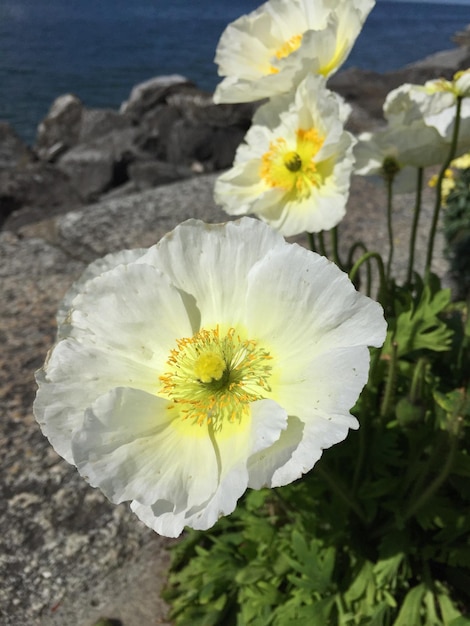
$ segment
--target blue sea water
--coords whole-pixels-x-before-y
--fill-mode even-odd
[[[251,11],[261,3],[256,0],[122,0],[0,0],[0,119],[8,121],[26,141],[33,141],[37,125],[57,96],[68,92],[75,93],[88,106],[117,108],[127,97],[133,85],[157,75],[179,73],[194,81],[202,88],[212,91],[219,80],[213,59],[218,39],[226,25],[241,14]],[[437,51],[454,47],[450,36],[470,22],[470,5],[435,4],[418,2],[393,2],[378,0],[345,66],[356,66],[377,71],[392,70]]]

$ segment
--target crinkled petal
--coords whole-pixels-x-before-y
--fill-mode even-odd
[[[110,500],[116,503],[135,499],[146,505],[159,500],[171,501],[177,512],[205,503],[216,491],[219,477],[219,462],[213,443],[205,428],[203,433],[197,424],[182,429],[180,414],[171,409],[167,400],[137,389],[117,388],[98,398],[86,412],[83,427],[74,435],[72,446],[74,463],[90,484],[101,489]]]
[[[194,220],[189,220],[179,226],[156,246],[150,249],[141,260],[161,269],[176,287],[190,296],[201,312],[200,327],[212,327],[224,321],[225,325],[236,326],[242,316],[240,303],[244,298],[248,271],[258,260],[274,249],[286,245],[282,237],[256,220],[242,219],[228,224],[210,225]]]
[[[168,356],[178,337],[192,335],[190,317],[179,292],[160,271],[147,265],[121,265],[87,282],[73,301],[73,308],[62,327],[69,335],[57,343],[49,355],[43,370],[37,373],[38,391],[34,406],[35,415],[43,431],[59,454],[72,463],[70,441],[72,432],[81,426],[85,409],[99,396],[115,387],[126,386],[155,392],[159,386],[159,376],[164,373]]]
[[[207,502],[184,511],[176,511],[168,505],[169,499],[148,505],[135,500],[131,505],[132,509],[143,522],[161,534],[174,537],[178,536],[186,526],[201,530],[209,529],[221,516],[230,514],[234,509],[238,500],[247,488],[249,477],[248,467],[252,456],[259,455],[262,450],[269,449],[280,437],[287,424],[287,413],[278,405],[268,399],[251,404],[251,428],[245,428],[240,431],[238,423],[230,426],[234,430],[230,435],[220,438],[216,435],[213,439],[220,465],[220,482],[216,491]]]
[[[90,263],[77,281],[75,281],[64,297],[60,305],[57,314],[58,332],[61,336],[61,326],[65,321],[75,296],[79,294],[87,282],[105,272],[116,267],[121,264],[127,264],[133,262],[145,253],[145,248],[125,250],[111,253]]]
[[[280,363],[284,372],[300,373],[312,357],[338,348],[361,345],[381,346],[385,338],[386,328],[382,307],[377,303],[356,291],[348,277],[332,262],[297,245],[292,245],[265,258],[251,270],[246,298],[246,325],[252,335],[271,348],[274,354],[274,363]]]

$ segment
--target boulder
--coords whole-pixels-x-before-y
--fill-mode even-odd
[[[78,139],[78,143],[87,143],[114,131],[120,131],[129,128],[133,126],[133,122],[130,116],[120,113],[112,109],[107,108],[103,109],[99,108],[84,108],[82,114]]]
[[[189,167],[177,165],[163,161],[151,160],[146,161],[136,161],[129,166],[128,173],[130,181],[134,184],[135,191],[140,191],[184,179],[193,176],[195,172]]]
[[[67,175],[52,165],[42,162],[30,163],[23,167],[9,168],[0,169],[0,228],[11,213],[16,212],[16,225],[22,225],[22,213],[28,213],[27,221],[47,218],[55,214],[75,209],[83,204],[81,196],[72,186]]]
[[[38,127],[37,137],[35,146],[35,150],[38,156],[43,160],[53,162],[64,152],[77,144],[80,132],[83,110],[83,104],[77,97],[71,94],[65,94],[57,98],[53,103],[47,115]]]
[[[23,141],[19,137],[8,123],[0,121],[0,168],[21,166],[33,161],[33,153]]]
[[[57,162],[57,167],[67,174],[72,184],[79,194],[90,201],[96,199],[99,195],[113,187],[121,185],[128,180],[127,170],[129,163],[135,160],[138,151],[135,145],[136,130],[131,127],[115,130],[93,141],[78,145],[65,153]]]
[[[122,104],[120,108],[120,113],[127,113],[137,120],[141,119],[143,115],[165,101],[168,95],[183,88],[195,89],[195,84],[178,74],[165,76],[158,76],[137,85],[132,89],[129,99]]]
[[[226,168],[232,164],[235,152],[251,124],[252,117],[257,104],[223,105],[214,104],[212,96],[198,89],[187,89],[168,95],[166,105],[148,113],[143,119],[143,128],[153,129],[154,149],[158,157],[176,165],[192,166],[197,163],[202,164],[203,170],[208,172]]]

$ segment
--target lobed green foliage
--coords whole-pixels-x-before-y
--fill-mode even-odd
[[[348,435],[347,441],[328,450],[307,477],[281,489],[249,492],[230,518],[221,519],[212,530],[204,533],[192,531],[174,549],[172,570],[165,596],[172,605],[172,620],[178,626],[470,626],[470,439],[468,426],[470,414],[470,322],[465,304],[451,304],[449,290],[441,290],[438,279],[433,276],[425,286],[418,280],[412,288],[391,286],[384,296],[389,322],[388,338],[382,350],[373,350],[370,379],[353,412],[357,415],[362,427]]]

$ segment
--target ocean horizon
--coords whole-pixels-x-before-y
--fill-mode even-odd
[[[118,108],[128,96],[134,85],[158,75],[181,74],[194,82],[202,89],[212,92],[220,79],[213,60],[217,43],[226,25],[240,15],[254,10],[260,3],[254,0],[239,0],[235,7],[230,0],[199,0],[197,7],[186,0],[175,0],[170,4],[163,0],[87,0],[41,0],[2,0],[0,15],[0,119],[9,122],[20,136],[29,143],[34,142],[37,126],[47,113],[54,99],[65,93],[74,93],[89,107]],[[378,0],[343,68],[354,66],[379,72],[391,71],[442,50],[454,48],[450,37],[470,23],[470,4],[407,0]]]

